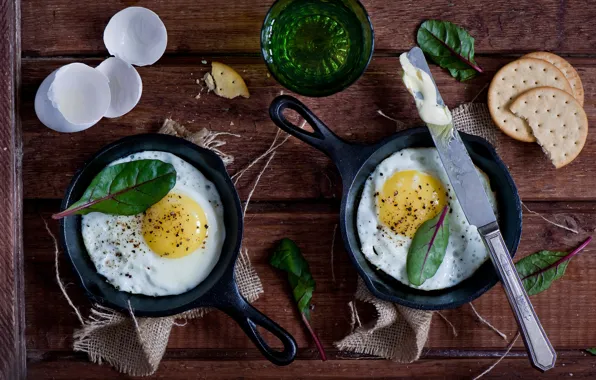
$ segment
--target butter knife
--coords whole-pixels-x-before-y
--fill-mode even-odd
[[[518,324],[533,366],[540,370],[545,371],[554,367],[556,360],[556,353],[548,339],[545,332],[540,323],[513,263],[498,226],[497,220],[473,163],[456,129],[452,128],[451,132],[446,138],[445,131],[429,124],[429,129],[448,177],[465,214],[470,224],[476,226],[489,252],[490,257],[497,271]],[[421,48],[416,47],[407,52],[407,58],[414,67],[428,74],[434,83],[432,75]],[[437,103],[441,106],[445,105],[437,88],[436,93]],[[420,99],[422,93],[418,92],[414,95]]]

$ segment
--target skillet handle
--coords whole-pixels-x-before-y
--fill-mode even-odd
[[[274,364],[281,366],[290,364],[295,358],[297,351],[297,346],[293,337],[276,323],[247,302],[245,298],[240,294],[236,285],[232,284],[231,289],[228,290],[223,297],[226,301],[219,300],[214,306],[227,314],[234,319],[265,357]],[[264,328],[277,337],[282,343],[284,347],[282,351],[276,350],[270,347],[257,330],[257,326]]]
[[[308,144],[323,152],[330,157],[341,170],[341,157],[350,157],[349,151],[354,150],[355,145],[351,144],[340,138],[329,129],[313,112],[297,99],[291,96],[286,95],[282,95],[275,98],[271,104],[269,110],[270,116],[274,123],[281,129]],[[290,122],[283,114],[284,109],[290,109],[295,111],[313,128],[314,132],[305,131],[298,126]]]

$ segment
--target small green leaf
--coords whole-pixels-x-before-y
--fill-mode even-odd
[[[436,217],[425,222],[418,228],[408,251],[406,266],[409,281],[414,285],[419,286],[423,284],[427,279],[434,276],[443,261],[447,248],[449,237],[449,219],[447,215],[449,208],[446,206]]]
[[[457,25],[450,22],[437,20],[428,20],[422,23],[417,33],[417,43],[430,59],[441,67],[448,70],[453,77],[461,81],[464,81],[472,78],[483,71],[474,60],[474,38],[465,30]]]
[[[99,212],[116,215],[133,215],[143,212],[163,198],[174,186],[176,182],[176,172],[173,165],[157,160],[138,160],[106,167],[94,178],[80,200],[76,202],[66,210],[51,217],[58,219],[75,214],[83,215],[93,212]]]
[[[315,289],[315,282],[310,272],[308,263],[302,255],[297,245],[291,239],[285,238],[280,241],[270,260],[270,264],[274,267],[288,272],[288,280],[292,288],[293,296],[296,302],[302,318],[318,349],[322,360],[326,361],[326,355],[323,346],[309,323],[312,294]]]
[[[528,294],[532,296],[548,289],[554,281],[559,279],[563,276],[571,258],[578,254],[584,248],[588,245],[592,238],[590,236],[577,248],[570,253],[544,250],[535,253],[525,257],[518,261],[515,265],[518,273]]]
[[[315,290],[315,282],[310,273],[308,263],[302,255],[297,245],[290,239],[285,238],[280,241],[270,260],[270,264],[276,268],[288,272],[288,279],[292,288],[295,301],[297,302],[300,313],[306,314],[307,318],[310,318],[310,305],[313,291]]]
[[[592,355],[596,356],[596,347],[591,347],[593,348],[588,348],[584,351],[586,351]]]

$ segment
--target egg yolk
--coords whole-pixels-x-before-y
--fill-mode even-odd
[[[412,238],[421,224],[437,215],[447,204],[447,193],[438,179],[425,173],[413,170],[395,172],[384,184],[382,190],[376,194],[377,198],[378,215],[382,223],[396,233]]]
[[[165,258],[181,258],[191,253],[204,245],[207,235],[208,228],[206,215],[200,205],[188,196],[170,193],[151,207],[145,213],[142,225],[142,231],[145,241],[152,251]]]

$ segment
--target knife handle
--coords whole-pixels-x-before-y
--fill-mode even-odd
[[[489,251],[492,260],[498,272],[510,304],[516,319],[529,354],[531,359],[532,365],[541,371],[545,371],[554,367],[556,359],[556,353],[540,323],[519,276],[515,268],[509,252],[505,244],[497,223],[495,222],[478,229]]]

